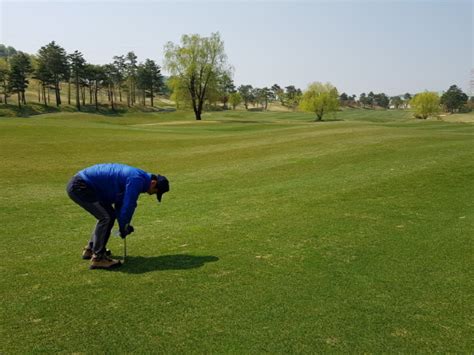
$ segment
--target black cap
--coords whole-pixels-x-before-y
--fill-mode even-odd
[[[169,186],[169,182],[167,178],[164,176],[158,174],[156,175],[157,179],[157,183],[156,186],[158,190],[157,194],[157,199],[160,203],[161,201],[162,195],[170,190]]]

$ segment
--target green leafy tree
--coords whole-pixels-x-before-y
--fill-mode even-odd
[[[374,104],[378,106],[386,109],[389,107],[390,101],[390,100],[387,95],[383,93],[379,93],[374,96]]]
[[[261,89],[259,88],[253,88],[252,91],[251,98],[252,98],[251,102],[254,107],[258,105],[261,101]]]
[[[302,97],[302,91],[291,84],[290,86],[285,87],[285,97],[284,102],[285,100],[285,106],[286,106],[291,109],[295,110],[298,106]]]
[[[33,77],[39,82],[40,86],[41,95],[45,106],[48,106],[48,102],[46,98],[46,90],[49,90],[49,88],[51,84],[51,77],[44,66],[42,66],[38,61],[38,65],[34,72]]]
[[[412,95],[410,93],[406,93],[403,95],[404,103],[404,108],[408,108],[409,105],[412,98]]]
[[[346,106],[348,104],[349,100],[349,97],[345,92],[343,93],[339,96],[339,99],[341,106]]]
[[[395,96],[390,99],[391,106],[392,104],[395,109],[399,109],[402,106],[403,102],[402,98],[399,96]]]
[[[6,59],[2,58],[0,58],[0,94],[3,95],[3,102],[4,104],[8,104],[8,100],[9,94],[8,85],[9,71],[10,73],[9,65]]]
[[[176,103],[177,109],[182,109],[186,108],[193,109],[193,105],[189,91],[189,87],[187,86],[185,81],[176,76],[170,76],[166,82],[167,87],[171,93],[169,98]]]
[[[38,96],[38,100],[37,100],[40,104],[41,100],[41,87],[40,82],[36,79],[35,74],[37,70],[38,66],[37,56],[33,55],[29,55],[32,68],[32,72],[30,76],[30,87],[34,86],[34,87],[37,91]]]
[[[375,103],[375,95],[371,90],[367,95],[367,97],[366,102],[368,106],[373,107]]]
[[[352,95],[348,95],[347,98],[348,98],[346,102],[345,101],[345,105],[350,106],[355,106],[357,102],[356,97],[358,96],[354,94]]]
[[[119,101],[122,102],[122,89],[126,76],[127,66],[125,56],[121,55],[123,56],[114,56],[113,59],[114,60],[112,65],[115,67],[113,71],[114,71],[114,86],[118,89],[119,97]],[[109,73],[112,68],[108,68]]]
[[[276,100],[276,95],[275,97],[273,90],[272,92],[271,88],[264,87],[263,90],[264,97],[265,103],[265,110],[267,110],[268,104],[270,102],[272,102]]]
[[[274,99],[273,92],[267,87],[265,87],[261,89],[255,89],[255,93],[254,95],[257,103],[262,106],[265,111],[268,107],[268,103]]]
[[[219,33],[212,33],[210,37],[202,37],[196,34],[182,36],[180,45],[169,42],[165,45],[164,66],[176,79],[169,81],[174,91],[178,90],[181,94],[175,98],[181,99],[183,94],[183,88],[186,88],[186,93],[191,104],[195,115],[196,120],[201,120],[201,116],[207,93],[212,90],[214,86],[218,84],[218,78],[227,73],[230,77],[230,69],[227,64],[227,57],[224,50],[224,43],[221,39]]]
[[[137,71],[138,67],[137,62],[137,57],[133,51],[128,52],[125,58],[126,60],[125,65],[126,63],[127,86],[127,103],[129,107],[135,104],[136,100],[136,91]]]
[[[145,62],[145,67],[149,75],[148,80],[148,87],[150,91],[151,105],[153,108],[154,104],[154,99],[155,95],[161,93],[163,86],[164,86],[163,81],[163,77],[161,73],[161,66],[157,65],[155,61],[148,59]]]
[[[81,88],[81,82],[85,73],[85,66],[86,62],[83,57],[82,53],[76,50],[76,51],[68,56],[72,77],[74,81],[76,89],[76,106],[79,112],[81,110],[80,96]]]
[[[428,117],[437,116],[440,111],[440,99],[437,93],[433,92],[425,92],[417,94],[411,99],[410,104],[414,110],[414,114],[416,118],[427,119]]]
[[[160,89],[160,94],[164,96],[169,98],[171,94],[171,91],[168,84],[169,77],[165,76],[163,76],[163,84],[161,88]]]
[[[349,95],[346,93],[342,93],[339,97],[340,105],[343,106],[350,106],[355,105],[356,101],[356,95]]]
[[[82,79],[83,85],[84,87],[83,92],[85,92],[85,88],[88,88],[89,94],[89,104],[93,104],[94,95],[95,77],[96,65],[89,63],[85,63],[84,68],[83,81]],[[84,102],[86,100],[83,100],[83,104]]]
[[[323,84],[319,82],[316,82],[309,85],[307,90],[304,93],[300,103],[300,107],[303,111],[315,113],[317,117],[315,121],[321,121],[324,115],[332,112],[336,112],[339,107],[339,95],[336,88],[329,83]]]
[[[40,48],[38,52],[38,67],[36,75],[42,81],[44,85],[52,84],[55,90],[56,102],[57,107],[61,105],[60,86],[61,81],[68,77],[69,71],[67,56],[65,50],[53,41],[47,45]]]
[[[444,106],[446,110],[452,113],[459,110],[466,104],[468,100],[468,96],[459,88],[455,85],[453,85],[440,97],[440,103]]]
[[[90,87],[91,97],[93,93],[95,107],[96,111],[100,108],[98,106],[99,104],[98,95],[99,91],[106,81],[107,79],[105,70],[105,66],[99,65],[88,64],[86,67],[86,71]]]
[[[238,105],[242,103],[242,97],[240,93],[238,92],[234,92],[229,95],[229,102],[232,106],[234,110],[235,110]]]
[[[146,93],[147,87],[148,73],[147,73],[143,63],[139,63],[137,67],[136,78],[136,85],[142,95],[142,105],[146,107]]]
[[[253,100],[254,102],[253,89],[252,85],[241,85],[240,87],[239,85],[238,91],[240,94],[244,104],[245,109],[248,110],[248,106]]]
[[[0,44],[0,58],[3,58],[8,56],[7,48],[4,44]]]
[[[151,95],[149,94],[151,93],[150,86],[150,74],[148,69],[143,62],[137,65],[136,78],[136,84],[137,94],[142,97],[141,98],[141,102],[143,106],[146,106],[146,98]]]
[[[211,107],[216,108],[217,108],[217,103],[222,100],[222,96],[221,87],[222,76],[213,76],[210,81],[208,85],[208,89],[206,95],[204,110],[210,109]]]
[[[21,109],[21,103],[26,104],[25,91],[28,86],[29,82],[28,77],[33,72],[30,59],[28,55],[21,52],[19,52],[10,58],[10,69],[8,83],[8,90],[12,93],[17,93],[18,97],[18,105]]]
[[[161,74],[160,66],[156,64],[153,60],[147,59],[144,64],[139,64],[137,71],[137,87],[142,91],[143,99],[143,104],[146,105],[146,97],[148,92],[151,99],[151,106],[154,106],[154,97],[156,93],[160,91],[163,85],[163,78]]]
[[[95,103],[95,109],[98,110],[98,95],[99,91],[103,84],[106,79],[103,66],[86,63],[84,66],[81,83],[83,87],[82,91],[83,95],[83,104],[85,104],[85,88],[87,87],[89,90],[89,103],[91,104]]]
[[[467,106],[469,110],[470,108],[471,112],[474,108],[474,96],[471,96],[468,101]]]
[[[274,84],[271,88],[274,97],[279,101],[282,106],[284,106],[285,102],[285,98],[284,91],[278,84]]]
[[[118,68],[115,62],[111,64],[107,64],[102,67],[103,79],[103,84],[107,89],[107,94],[108,100],[111,106],[112,111],[115,111],[115,88],[121,85],[123,78],[122,73],[120,73]]]
[[[367,97],[366,93],[361,93],[359,96],[359,102],[362,107],[365,107],[367,104]]]
[[[218,83],[218,88],[217,88],[220,101],[224,104],[223,105],[224,109],[227,109],[227,102],[228,104],[230,94],[235,92],[236,90],[234,83],[231,77],[231,76],[226,73],[219,78]]]
[[[18,52],[16,49],[10,46],[5,46],[4,44],[0,44],[0,58],[8,58],[13,56],[17,54]]]

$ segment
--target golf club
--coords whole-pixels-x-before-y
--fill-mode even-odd
[[[127,251],[126,242],[126,238],[122,238],[123,240],[123,258],[122,263],[124,264],[126,259]],[[118,237],[122,237],[120,235],[120,231],[118,230],[116,230],[113,234]]]
[[[123,265],[125,262],[127,253],[126,238],[123,238],[124,251],[123,256]]]

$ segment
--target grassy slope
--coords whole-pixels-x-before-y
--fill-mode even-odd
[[[9,117],[28,117],[42,114],[60,112],[77,112],[75,101],[75,93],[73,89],[71,104],[67,104],[67,91],[63,88],[61,97],[62,105],[58,108],[56,107],[54,93],[50,98],[49,106],[45,106],[42,102],[38,102],[37,93],[32,90],[27,91],[26,95],[27,105],[23,105],[19,109],[16,95],[8,99],[8,105],[0,104],[0,118]],[[111,108],[103,94],[99,98],[99,113],[106,115],[121,115],[127,112],[133,113],[157,111],[162,110],[174,110],[175,106],[172,102],[160,96],[155,97],[154,102],[154,108],[151,107],[151,101],[148,97],[145,107],[140,100],[134,107],[127,107],[125,98],[120,102],[115,102],[115,113]],[[87,95],[86,103],[84,106],[81,100],[81,111],[96,114],[95,104],[90,103],[89,96]]]
[[[1,248],[2,307],[1,316],[3,340],[0,352],[54,351],[77,352],[272,352],[349,351],[472,352],[472,263],[474,150],[472,125],[407,120],[403,113],[389,117],[381,113],[351,111],[338,116],[346,121],[311,123],[308,115],[293,113],[207,113],[204,122],[194,122],[191,115],[179,113],[106,117],[83,114],[44,115],[34,119],[0,119],[0,209],[2,215]],[[154,199],[143,195],[133,221],[137,232],[128,239],[130,262],[117,272],[89,271],[79,255],[94,222],[65,196],[66,181],[78,170],[92,163],[118,161],[166,174],[173,184],[162,205],[157,207]],[[122,241],[112,238],[109,246],[120,255]]]

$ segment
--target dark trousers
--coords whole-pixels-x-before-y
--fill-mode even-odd
[[[89,246],[95,254],[101,255],[105,253],[106,249],[106,245],[110,236],[112,228],[116,219],[116,213],[112,205],[103,203],[99,199],[95,190],[86,183],[83,179],[78,176],[74,176],[69,182],[67,186],[67,193],[72,200],[94,216],[97,220],[97,224],[89,242]]]

